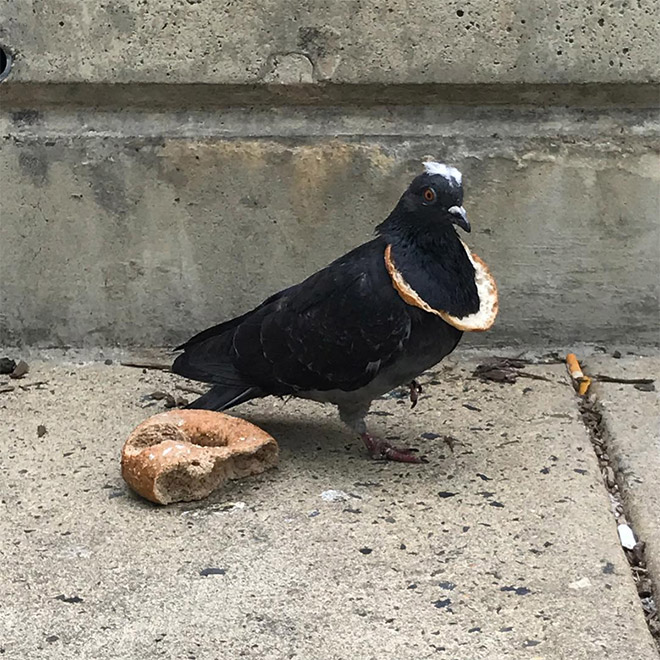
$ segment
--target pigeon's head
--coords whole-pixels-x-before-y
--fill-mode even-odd
[[[434,222],[440,222],[453,223],[468,232],[472,231],[465,210],[462,205],[463,201],[462,174],[458,169],[438,162],[430,161],[424,163],[425,171],[414,179],[405,193],[402,200],[407,210]]]

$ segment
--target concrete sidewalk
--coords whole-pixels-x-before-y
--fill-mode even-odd
[[[118,456],[123,441],[135,424],[164,407],[143,397],[158,389],[174,392],[179,379],[168,373],[102,364],[33,363],[28,377],[11,383],[17,389],[0,395],[0,559],[1,563],[0,650],[3,658],[185,658],[334,659],[578,660],[658,658],[617,533],[596,458],[563,365],[528,366],[524,371],[548,380],[521,377],[513,384],[483,383],[470,377],[476,363],[457,358],[422,378],[424,394],[413,412],[402,390],[375,403],[369,420],[374,431],[420,448],[430,463],[418,466],[373,462],[339,422],[332,408],[306,402],[269,399],[235,409],[276,436],[282,449],[279,469],[230,485],[201,502],[158,508],[130,493],[120,477]],[[328,490],[343,491],[330,502],[321,495]],[[616,416],[627,414],[625,407],[611,412]]]

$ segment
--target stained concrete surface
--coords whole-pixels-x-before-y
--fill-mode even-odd
[[[508,108],[423,107],[357,109],[335,108],[238,109],[172,113],[54,110],[31,116],[17,111],[0,119],[0,130],[6,139],[0,159],[0,344],[42,346],[177,345],[195,331],[244,312],[278,290],[299,281],[372,236],[375,226],[388,215],[428,154],[454,164],[464,172],[465,202],[474,232],[464,238],[488,264],[500,288],[500,317],[492,333],[470,339],[492,344],[540,347],[584,341],[610,343],[626,338],[641,345],[656,343],[660,284],[656,275],[660,198],[660,133],[656,114],[650,110],[570,110],[555,108],[523,112]]]
[[[373,431],[420,448],[430,463],[416,466],[369,461],[360,443],[347,434],[332,409],[308,402],[267,399],[234,410],[270,431],[281,444],[279,468],[227,486],[203,502],[157,508],[130,493],[121,480],[117,455],[130,428],[163,406],[143,398],[155,390],[172,390],[183,381],[170,374],[112,365],[33,361],[31,372],[13,392],[0,394],[0,455],[2,602],[0,609],[0,646],[5,658],[321,658],[572,659],[658,659],[618,539],[607,495],[563,365],[531,366],[524,370],[548,380],[521,378],[513,385],[482,383],[469,376],[475,364],[456,357],[422,379],[426,389],[414,412],[402,391],[377,401],[369,418]],[[326,502],[321,493],[333,489],[345,492],[345,500]]]
[[[660,359],[650,357],[642,359],[632,357],[616,360],[593,357],[589,359],[589,369],[592,374],[603,373],[611,377],[626,379],[655,379],[655,391],[638,390],[633,384],[598,382],[594,387],[598,402],[598,407],[603,417],[603,426],[607,449],[616,471],[629,517],[640,540],[645,541],[647,548],[647,561],[655,586],[656,600],[660,600],[660,398],[658,392],[660,377]]]

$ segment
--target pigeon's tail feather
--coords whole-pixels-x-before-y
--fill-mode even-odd
[[[263,396],[262,390],[249,381],[237,370],[231,358],[233,332],[221,332],[220,335],[209,335],[200,341],[191,344],[177,357],[172,366],[172,372],[190,379],[211,383],[212,387],[207,392],[186,407],[192,408],[223,411],[251,399]]]
[[[233,364],[230,354],[232,345],[232,333],[225,333],[218,336],[209,336],[204,340],[189,346],[173,361],[172,372],[190,379],[215,384],[227,389],[244,390],[253,385],[246,381]]]
[[[229,388],[216,385],[207,392],[187,406],[187,408],[204,409],[216,411],[223,411],[254,398],[261,396],[257,387],[239,388]]]

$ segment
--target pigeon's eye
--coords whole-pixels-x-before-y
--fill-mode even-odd
[[[436,194],[435,191],[431,188],[426,188],[423,192],[423,196],[424,200],[428,203],[434,202],[436,198]]]

